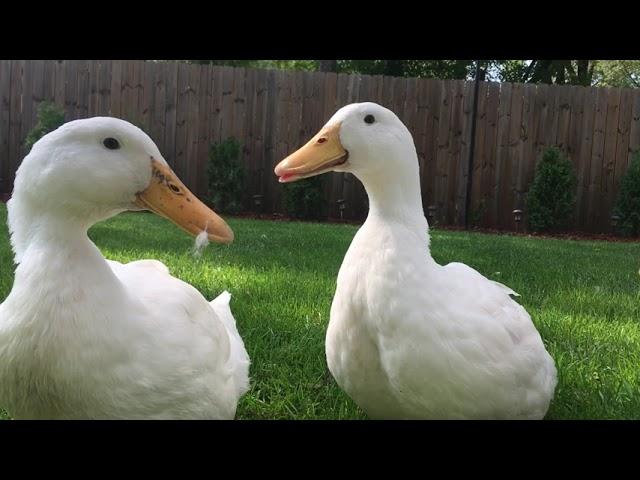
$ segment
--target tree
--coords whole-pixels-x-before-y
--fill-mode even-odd
[[[504,82],[529,83],[566,84],[587,86],[594,85],[626,87],[640,87],[640,60],[597,61],[593,60],[482,60],[481,65],[489,80]],[[449,79],[474,79],[475,61],[467,60],[372,60],[195,60],[191,62],[240,67],[285,69],[409,77]]]
[[[473,60],[338,60],[338,71],[342,73],[357,73],[375,75],[382,75],[404,77],[432,78],[451,79],[465,79],[469,77],[473,67]]]
[[[599,86],[635,88],[640,88],[640,60],[601,60],[597,62],[594,75],[594,85]]]
[[[224,65],[225,66],[251,68],[280,69],[313,71],[318,69],[319,60],[189,60],[186,62],[197,64]]]
[[[618,218],[617,230],[624,235],[631,235],[636,236],[640,235],[640,150],[634,156],[631,163],[621,181],[620,188],[614,211]]]
[[[65,123],[64,114],[64,110],[53,103],[46,101],[44,101],[38,105],[37,119],[37,123],[25,138],[25,145],[29,151],[36,142],[45,135],[61,126]]]
[[[326,72],[337,72],[337,60],[319,60],[319,71]]]
[[[565,227],[568,223],[574,206],[576,177],[573,165],[558,147],[550,147],[544,151],[541,161],[537,165],[534,179],[529,190],[527,197],[528,219],[529,225],[533,231],[556,231]]]
[[[489,62],[500,81],[523,83],[567,84],[589,86],[592,82],[596,61],[592,60],[507,60],[499,61],[495,60]]]

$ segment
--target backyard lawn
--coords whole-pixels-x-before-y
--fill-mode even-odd
[[[226,289],[233,294],[231,306],[252,361],[250,391],[241,401],[236,415],[240,419],[361,419],[366,417],[338,387],[325,366],[324,340],[337,272],[357,226],[234,219],[227,219],[237,238],[232,246],[210,245],[199,259],[191,254],[193,240],[167,220],[147,213],[127,213],[93,227],[89,234],[107,258],[121,261],[154,258],[164,262],[174,275],[193,285],[210,300]],[[640,417],[640,243],[615,243],[546,239],[432,230],[432,254],[438,262],[461,261],[522,294],[518,300],[528,309],[558,367],[559,383],[547,419],[631,419]],[[13,279],[13,266],[6,221],[6,207],[0,203],[0,302],[9,294]]]

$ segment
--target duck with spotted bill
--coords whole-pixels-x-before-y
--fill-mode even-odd
[[[147,209],[167,218],[193,236],[206,230],[209,241],[231,244],[234,234],[223,219],[197,199],[172,171],[152,140],[140,129],[123,120],[103,116],[69,122],[40,139],[24,159],[16,175],[14,191],[8,206],[8,219],[16,265],[14,287],[0,307],[0,405],[15,419],[233,419],[239,398],[248,390],[249,359],[229,306],[230,294],[225,291],[210,303],[192,286],[172,276],[166,266],[156,260],[142,260],[125,264],[105,259],[86,234],[92,225],[124,211]]]

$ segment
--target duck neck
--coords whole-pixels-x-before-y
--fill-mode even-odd
[[[374,172],[357,175],[363,184],[369,199],[369,210],[368,219],[379,219],[387,223],[395,224],[399,223],[423,238],[428,242],[428,224],[423,212],[418,163],[417,158],[411,168],[405,167],[384,175],[380,172]]]
[[[87,236],[88,229],[93,223],[76,216],[40,208],[33,208],[26,199],[14,196],[8,203],[8,216],[11,242],[15,255],[15,261],[18,265],[16,272],[16,285],[20,280],[37,278],[41,281],[57,283],[64,274],[65,281],[72,282],[101,281],[110,282],[116,280],[114,275],[100,252]],[[39,272],[34,276],[33,270]]]

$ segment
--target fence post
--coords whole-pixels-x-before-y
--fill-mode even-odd
[[[472,184],[473,167],[475,148],[476,124],[478,97],[479,86],[481,73],[480,64],[480,60],[476,60],[476,68],[474,86],[474,91],[472,113],[472,122],[471,127],[469,155],[467,177],[467,181],[465,201],[465,229],[469,229],[470,208],[471,204]]]

